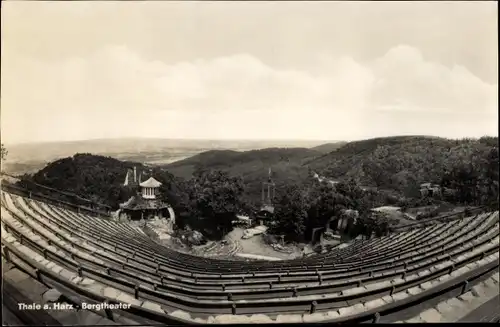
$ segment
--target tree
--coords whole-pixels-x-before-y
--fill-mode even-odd
[[[217,171],[200,171],[196,172],[194,177],[186,183],[186,190],[187,194],[185,206],[187,212],[186,219],[186,224],[195,229],[202,231],[209,239],[220,239],[225,235],[232,230],[232,222],[236,214],[242,206],[242,195],[244,191],[243,181],[239,178],[230,177],[227,172]]]
[[[499,184],[499,173],[498,169],[499,165],[499,158],[498,147],[490,149],[486,156],[486,159],[483,164],[483,173],[482,178],[484,182],[485,189],[484,194],[484,198],[483,202],[488,205],[492,205],[494,209],[498,210]]]
[[[389,232],[390,223],[390,219],[385,214],[379,213],[370,212],[360,215],[356,222],[351,231],[351,236],[354,237],[360,234],[370,238],[374,232],[377,237],[385,235]]]
[[[163,201],[169,204],[173,209],[176,214],[180,214],[186,211],[187,196],[185,184],[185,180],[176,177],[172,174],[163,168],[156,167],[152,169],[151,175],[161,183],[159,190],[160,195]]]
[[[338,190],[337,186],[333,186],[326,183],[317,183],[310,191],[309,196],[310,199],[309,218],[306,225],[308,233],[311,233],[314,228],[321,227],[327,227],[330,223],[332,221],[341,217],[342,210],[352,207],[353,203],[352,199],[348,197],[346,193]]]
[[[484,140],[475,147],[468,146],[468,147],[462,145],[460,148],[461,152],[466,154],[460,156],[456,155],[448,157],[448,167],[443,173],[441,181],[441,185],[445,190],[445,197],[448,201],[468,205],[488,205],[498,203],[498,167],[499,163],[498,156],[498,147],[492,147]]]
[[[287,241],[308,241],[312,235],[313,231],[319,228],[326,228],[333,221],[343,216],[346,209],[363,210],[365,213],[369,208],[369,204],[364,198],[364,193],[354,180],[347,181],[333,185],[326,182],[320,182],[308,183],[301,185],[290,185],[280,192],[275,207],[275,224],[270,230],[271,233],[284,235]]]
[[[1,145],[1,158],[2,162],[4,160],[6,160],[6,155],[7,157],[8,152],[3,143]]]
[[[147,170],[141,163],[125,162],[109,157],[81,153],[76,154],[72,157],[63,158],[50,163],[31,177],[24,176],[23,181],[18,182],[19,186],[30,187],[30,190],[44,194],[64,201],[73,202],[75,197],[62,195],[57,192],[53,192],[41,187],[37,187],[33,182],[44,186],[68,193],[72,193],[80,197],[93,200],[100,203],[106,204],[114,209],[118,208],[120,204],[136,193],[136,189],[124,188],[123,183],[128,169],[135,167],[140,171]]]
[[[306,228],[306,222],[308,218],[308,212],[309,208],[307,192],[295,185],[288,185],[285,189],[279,196],[275,204],[275,209],[274,214],[275,220],[275,224],[271,226],[270,231],[272,234],[279,235],[284,235],[285,241],[301,241],[304,239],[304,235]]]
[[[371,179],[372,183],[378,187],[386,186],[390,178],[391,167],[389,163],[390,157],[389,158],[390,148],[387,146],[378,146],[371,155],[367,157],[365,162],[363,162],[363,170],[367,176]]]

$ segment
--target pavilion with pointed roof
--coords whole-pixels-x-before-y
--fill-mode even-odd
[[[174,217],[170,217],[169,205],[161,200],[158,196],[160,195],[159,189],[162,184],[153,177],[149,177],[146,181],[141,182],[142,175],[139,175],[139,180],[136,179],[135,166],[134,171],[133,178],[129,172],[127,172],[126,181],[123,185],[129,185],[137,188],[137,194],[133,196],[126,202],[120,205],[121,213],[127,216],[132,220],[138,220],[142,219],[146,220],[154,217],[165,218],[170,218],[174,219]]]
[[[149,179],[144,182],[140,183],[139,185],[141,188],[141,193],[143,198],[146,199],[155,199],[156,195],[158,194],[158,190],[161,185],[162,184],[152,177],[149,178]]]

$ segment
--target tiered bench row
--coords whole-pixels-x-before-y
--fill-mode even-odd
[[[74,300],[130,304],[127,314],[133,315],[140,322],[194,323],[219,322],[292,322],[325,321],[335,322],[376,320],[382,315],[391,314],[402,308],[463,283],[463,292],[469,287],[467,281],[492,272],[498,268],[499,230],[499,212],[486,213],[359,242],[343,248],[305,258],[275,262],[263,261],[246,262],[203,258],[175,251],[159,244],[143,233],[141,229],[125,223],[97,218],[2,191],[2,256],[37,279],[57,288]],[[113,312],[107,309],[106,313],[111,320]]]

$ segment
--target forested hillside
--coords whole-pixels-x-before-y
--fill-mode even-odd
[[[388,190],[405,197],[419,197],[419,185],[428,182],[459,190],[458,200],[465,203],[481,201],[480,197],[492,197],[498,193],[498,137],[486,137],[479,139],[452,140],[434,137],[416,136],[395,137],[379,138],[348,143],[327,154],[322,154],[316,150],[304,148],[271,148],[241,152],[225,150],[208,151],[174,163],[160,167],[155,167],[155,177],[165,183],[165,192],[171,192],[169,196],[175,203],[176,188],[182,188],[183,180],[191,178],[196,172],[218,170],[227,172],[230,176],[242,178],[245,187],[244,196],[247,202],[259,203],[262,182],[267,180],[269,167],[278,192],[291,184],[300,185],[309,180],[313,171],[336,180],[352,180],[361,185],[374,186],[381,190]],[[121,201],[125,201],[130,192],[121,188],[127,169],[136,166],[139,171],[153,170],[139,163],[122,161],[108,157],[85,154],[78,154],[51,163],[31,177],[32,181],[54,188],[71,192],[114,207]]]
[[[248,201],[258,201],[260,197],[262,182],[267,180],[268,176],[269,168],[271,168],[272,177],[278,189],[287,186],[285,185],[302,183],[309,178],[308,168],[304,164],[308,161],[323,154],[319,152],[311,149],[303,148],[268,148],[266,149],[241,152],[225,150],[218,150],[208,151],[180,161],[164,166],[168,171],[176,176],[190,178],[196,171],[211,170],[221,170],[227,172],[230,176],[241,177],[245,184],[245,196]]]
[[[326,154],[336,150],[348,143],[344,141],[337,141],[339,142],[328,143],[324,144],[311,148],[313,150]]]
[[[334,180],[347,180],[352,179],[361,185],[374,187],[407,197],[419,197],[420,184],[429,182],[452,188],[462,188],[462,202],[472,201],[473,188],[466,190],[458,184],[463,183],[470,185],[482,184],[482,188],[498,189],[498,141],[498,137],[486,137],[479,139],[453,140],[435,137],[421,136],[398,136],[350,142],[325,155],[315,149],[296,148],[290,149],[274,148],[244,152],[228,151],[208,151],[184,160],[167,165],[165,168],[174,175],[189,178],[196,170],[225,170],[232,176],[242,177],[246,185],[246,194],[250,201],[258,201],[260,195],[261,183],[267,179],[268,168],[272,168],[272,176],[279,190],[291,184],[301,184],[309,178],[311,170]],[[328,143],[323,149],[328,148]]]
[[[42,193],[47,191],[34,183],[74,194],[109,206],[115,209],[138,190],[123,186],[126,170],[136,167],[143,177],[153,176],[162,183],[161,190],[163,199],[171,204],[178,215],[178,227],[188,225],[212,239],[220,239],[232,229],[231,220],[236,212],[251,213],[260,205],[261,183],[268,179],[268,169],[272,168],[272,177],[276,184],[275,219],[270,232],[283,235],[288,240],[302,241],[310,239],[313,228],[323,227],[341,217],[345,209],[355,209],[360,215],[357,224],[350,229],[350,233],[370,235],[373,231],[380,235],[386,233],[390,225],[398,221],[381,217],[373,218],[369,208],[384,205],[394,205],[408,208],[427,204],[431,199],[420,199],[419,184],[430,181],[455,191],[449,195],[436,200],[464,206],[492,205],[498,208],[498,138],[485,137],[478,140],[450,140],[438,138],[414,136],[375,139],[349,143],[327,154],[304,148],[281,149],[275,148],[243,152],[229,151],[209,151],[166,166],[148,167],[139,163],[121,161],[113,158],[88,154],[79,154],[53,162],[32,176],[24,176],[20,186]],[[312,176],[313,171],[325,176],[343,181],[338,184],[318,183]],[[364,192],[359,183],[378,187]],[[71,201],[62,194],[60,200]]]
[[[35,191],[45,193],[45,189],[37,188],[31,181],[35,183],[59,190],[75,194],[84,198],[116,208],[117,208],[119,203],[126,201],[135,192],[132,189],[123,187],[127,170],[136,167],[138,174],[141,173],[145,176],[153,173],[153,169],[145,166],[140,163],[122,161],[109,157],[87,154],[77,154],[72,157],[60,159],[48,164],[47,166],[31,176],[25,175],[20,183],[21,185]],[[166,172],[159,169],[155,169],[154,174],[155,178],[165,184],[161,187],[166,191],[171,188],[174,181],[174,177]]]
[[[485,137],[478,140],[474,139],[452,140],[434,137],[416,136],[402,136],[398,137],[379,138],[348,143],[344,146],[326,155],[309,162],[308,166],[321,175],[340,180],[352,178],[362,185],[375,186],[382,189],[389,189],[397,191],[408,196],[418,196],[419,184],[427,182],[441,184],[452,175],[462,174],[461,178],[470,179],[484,178],[486,174],[494,174],[491,167],[498,166],[498,137]],[[494,180],[496,176],[491,176]]]
[[[150,175],[162,183],[160,190],[162,199],[171,205],[178,216],[177,222],[181,226],[188,224],[202,231],[210,238],[222,238],[231,228],[232,215],[247,206],[242,195],[245,187],[240,179],[229,177],[226,173],[217,171],[205,172],[199,171],[190,179],[186,180],[176,177],[161,167],[148,167],[138,163],[121,161],[113,158],[88,154],[76,154],[75,156],[65,158],[52,162],[32,176],[26,175],[16,184],[24,188],[62,201],[75,203],[78,199],[88,199],[96,203],[108,205],[114,210],[118,209],[119,204],[127,200],[139,190],[137,188],[123,186],[127,170],[136,167],[138,173],[142,174],[144,180]],[[52,189],[62,191],[54,193]],[[76,199],[73,195],[81,197]]]

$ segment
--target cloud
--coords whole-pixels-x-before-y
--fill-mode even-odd
[[[494,108],[497,97],[497,86],[485,83],[462,66],[457,65],[450,68],[438,63],[426,61],[418,49],[407,46],[398,46],[389,50],[385,56],[376,60],[372,66],[372,70],[379,81],[372,90],[372,100],[375,107],[396,104],[403,109],[428,111],[430,109],[457,112],[481,112],[490,111]]]
[[[107,46],[85,58],[71,58],[61,62],[46,62],[34,58],[8,57],[2,61],[2,129],[8,138],[16,139],[49,138],[82,138],[136,135],[174,137],[180,134],[184,137],[209,137],[236,138],[240,135],[251,138],[255,137],[316,138],[362,137],[381,127],[371,128],[374,123],[383,124],[388,120],[379,116],[376,112],[414,112],[432,119],[433,114],[461,115],[466,119],[471,113],[481,117],[474,133],[478,133],[485,128],[492,130],[489,119],[496,114],[498,101],[497,86],[486,83],[461,66],[447,67],[435,62],[428,61],[418,49],[404,45],[394,47],[381,57],[371,62],[357,62],[349,57],[320,56],[316,70],[277,69],[248,54],[237,54],[208,60],[202,59],[168,65],[159,60],[147,60],[124,45]],[[206,118],[197,125],[203,131],[195,131],[190,123],[196,115]],[[387,134],[397,134],[403,131],[388,125]],[[427,130],[421,133],[437,134],[437,131]],[[263,122],[272,117],[273,123]]]

